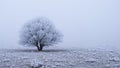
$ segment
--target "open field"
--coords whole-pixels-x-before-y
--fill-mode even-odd
[[[37,67],[44,68],[120,68],[120,55],[112,51],[93,50],[82,49],[78,50],[60,50],[62,49],[56,50],[44,50],[41,52],[36,51],[38,50],[30,49],[1,49],[0,52],[0,68],[33,68]]]

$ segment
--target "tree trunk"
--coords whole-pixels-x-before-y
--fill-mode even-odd
[[[40,45],[40,51],[43,50],[43,45]]]
[[[37,44],[37,50],[40,51],[40,48]]]
[[[43,45],[38,42],[36,44],[38,51],[42,51],[43,47]]]

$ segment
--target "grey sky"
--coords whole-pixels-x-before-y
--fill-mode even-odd
[[[40,16],[44,16],[49,18],[64,35],[64,37],[63,42],[58,46],[67,47],[112,47],[116,48],[120,46],[120,0],[43,0],[18,0],[0,0],[0,48],[5,48],[9,47],[10,48],[17,47],[21,46],[18,44],[19,36],[19,31],[23,24],[32,19]]]

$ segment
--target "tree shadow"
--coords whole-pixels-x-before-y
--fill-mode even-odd
[[[60,49],[52,49],[50,50],[44,50],[40,52],[66,52],[68,50]]]
[[[38,53],[43,52],[65,52],[69,50],[59,49],[47,49],[40,51],[39,51],[35,49],[11,49],[6,51],[11,52],[25,52],[29,53],[34,52]]]

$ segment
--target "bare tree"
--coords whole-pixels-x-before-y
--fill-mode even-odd
[[[62,35],[59,31],[55,29],[55,28],[51,22],[51,21],[44,17],[40,17],[40,18],[35,19],[25,24],[22,29],[20,36],[20,42],[22,45],[33,46],[37,47],[38,51],[41,51],[42,50],[44,46],[48,46],[56,44],[61,41]]]

